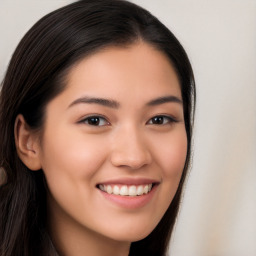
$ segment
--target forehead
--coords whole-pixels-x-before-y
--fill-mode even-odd
[[[140,42],[135,44],[124,47],[108,47],[82,59],[70,69],[67,75],[65,90],[52,101],[68,106],[72,102],[81,97],[93,97],[111,99],[127,105],[133,104],[138,106],[159,97],[174,96],[182,100],[179,81],[175,71],[170,61],[167,56],[152,46],[148,44]]]
[[[180,86],[176,72],[167,56],[152,46],[146,43],[141,42],[124,47],[118,47],[114,46],[105,48],[91,55],[86,57],[76,64],[70,71],[67,77],[67,85],[68,89],[87,89],[87,92],[92,89],[96,92],[101,92],[107,88],[110,92],[112,88],[118,91],[125,88],[135,93],[139,90],[144,90],[150,93],[150,90],[157,89],[161,93],[167,90],[172,91],[180,96]]]

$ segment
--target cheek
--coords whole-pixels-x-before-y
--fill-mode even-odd
[[[186,158],[187,150],[187,138],[185,129],[181,129],[176,132],[170,135],[169,137],[162,141],[161,145],[159,145],[158,150],[158,155],[157,153],[158,160],[157,160],[163,172],[163,179],[170,179],[179,180],[182,174],[184,167]]]
[[[78,132],[76,133],[64,130],[56,129],[56,132],[52,133],[49,132],[45,134],[43,148],[41,156],[42,168],[45,175],[48,188],[53,198],[61,208],[73,215],[78,216],[78,212],[87,212],[86,208],[82,209],[85,205],[81,202],[89,202],[94,195],[93,193],[95,186],[95,176],[97,177],[98,170],[101,168],[106,158],[107,150],[107,143],[103,144],[101,138],[92,137]],[[55,203],[50,208],[56,209]]]
[[[78,133],[65,132],[61,132],[52,134],[46,134],[44,141],[42,160],[43,169],[47,172],[50,170],[55,173],[59,172],[63,174],[74,176],[93,175],[93,171],[99,167],[105,159],[106,151],[105,149],[101,139],[88,136],[82,136]],[[62,136],[58,135],[61,134]]]
[[[162,181],[161,188],[161,193],[162,195],[159,200],[159,205],[161,205],[159,212],[161,208],[161,212],[160,219],[162,217],[169,206],[175,195],[180,182],[184,167],[186,158],[187,150],[187,138],[185,128],[184,129],[180,129],[172,133],[163,140],[162,139],[161,145],[157,145],[159,149],[157,155],[156,153],[157,158],[156,160],[162,171],[161,175]]]
[[[78,133],[72,133],[62,130],[62,132],[51,134],[48,133],[44,138],[44,143],[42,155],[42,168],[44,172],[49,190],[55,200],[65,208],[69,207],[74,204],[74,211],[81,201],[86,200],[92,196],[92,192],[95,185],[95,178],[99,169],[101,168],[106,156],[106,148],[102,144],[102,140],[85,136]],[[84,197],[80,197],[81,194],[85,195]],[[83,191],[83,193],[78,193],[78,191]]]

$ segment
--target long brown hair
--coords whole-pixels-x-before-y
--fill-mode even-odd
[[[15,50],[3,81],[0,99],[0,167],[5,173],[5,182],[0,187],[0,255],[6,256],[21,255],[54,255],[54,249],[48,236],[46,224],[46,189],[43,171],[32,172],[22,163],[16,152],[14,136],[14,123],[17,115],[22,114],[31,129],[40,130],[44,123],[44,111],[47,103],[65,89],[65,77],[71,67],[84,57],[110,45],[126,46],[140,40],[147,42],[165,54],[169,59],[175,69],[179,79],[181,88],[188,145],[186,162],[180,183],[175,196],[167,211],[157,226],[148,237],[131,245],[130,255],[135,256],[139,255],[158,256],[165,255],[178,211],[183,187],[191,156],[191,143],[195,98],[195,85],[193,73],[189,60],[182,46],[176,38],[160,21],[147,11],[137,5],[121,0],[81,0],[59,9],[47,15],[37,22],[25,35]]]

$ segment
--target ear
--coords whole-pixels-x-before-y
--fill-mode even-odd
[[[40,150],[38,134],[33,131],[32,130],[27,124],[24,118],[21,114],[20,114],[16,117],[14,130],[15,138],[16,149],[19,157],[24,164],[31,170],[35,171],[41,169],[41,163],[39,155]]]

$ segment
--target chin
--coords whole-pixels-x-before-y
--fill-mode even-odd
[[[113,234],[111,236],[113,240],[121,241],[134,242],[141,240],[147,237],[153,230],[153,228],[149,229],[149,227],[146,227],[144,226],[140,228],[136,227],[130,227],[129,230],[121,230],[118,232],[116,232]]]

